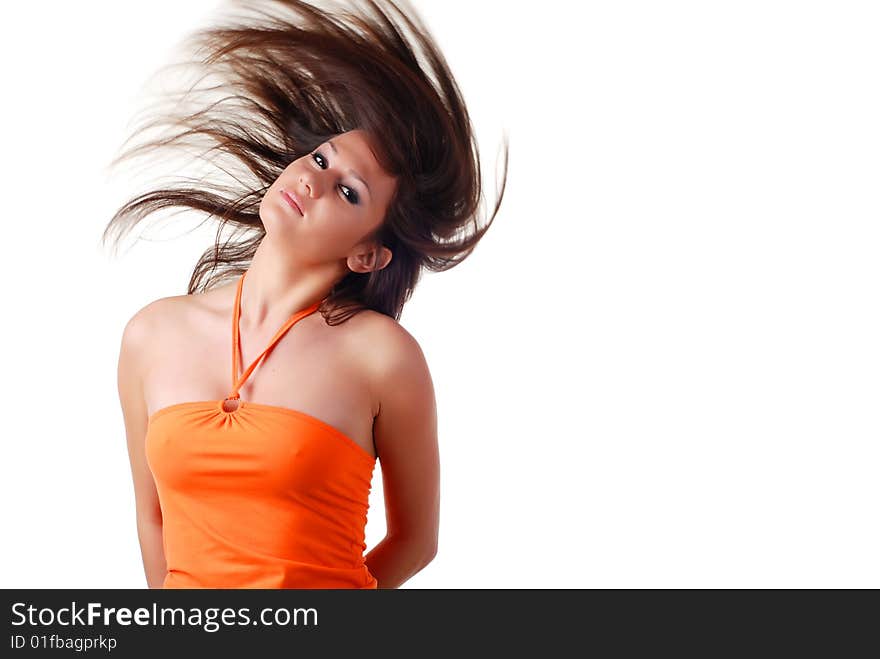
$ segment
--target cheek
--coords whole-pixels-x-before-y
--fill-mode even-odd
[[[328,246],[332,251],[339,252],[346,251],[362,237],[357,223],[350,217],[337,212],[321,215],[320,224],[314,227],[315,233],[320,235],[321,242]]]
[[[358,218],[337,204],[322,204],[321,209],[314,209],[308,218],[304,220],[297,230],[308,243],[312,247],[327,255],[331,255],[335,258],[344,254],[361,238]]]

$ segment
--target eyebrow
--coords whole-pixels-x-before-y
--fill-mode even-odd
[[[364,185],[367,190],[369,194],[372,200],[372,193],[366,181],[356,173],[353,169],[349,169],[348,172],[350,174]],[[338,153],[336,146],[333,144],[332,140],[328,140],[327,142],[331,148],[334,154]]]

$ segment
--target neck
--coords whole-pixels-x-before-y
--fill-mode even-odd
[[[330,264],[310,264],[291,261],[289,254],[282,255],[275,249],[270,241],[264,238],[258,246],[244,281],[241,300],[240,327],[253,330],[270,329],[281,324],[295,313],[325,298],[340,275],[337,266]]]

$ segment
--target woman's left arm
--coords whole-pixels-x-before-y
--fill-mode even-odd
[[[397,588],[432,561],[437,551],[439,526],[440,476],[436,402],[432,380],[424,354],[415,339],[395,322],[393,331],[386,330],[371,356],[374,366],[374,390],[379,402],[378,413],[374,419],[373,432],[374,443],[381,466],[386,514],[386,537],[365,556],[367,567],[378,582],[378,588]]]

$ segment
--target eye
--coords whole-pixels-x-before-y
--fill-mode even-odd
[[[342,193],[345,198],[353,205],[357,205],[359,198],[356,192],[352,188],[340,184],[339,187],[340,191],[346,190],[351,194]],[[322,169],[327,169],[326,160],[322,154],[318,151],[316,151],[311,154],[313,161],[318,162],[315,157],[320,158],[320,162],[318,166]]]

